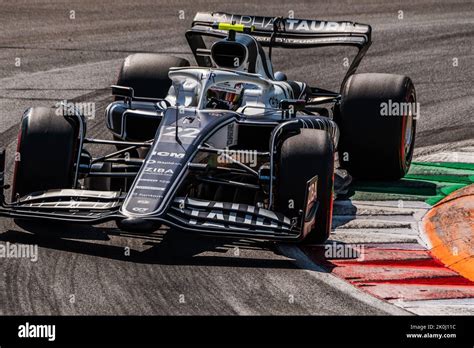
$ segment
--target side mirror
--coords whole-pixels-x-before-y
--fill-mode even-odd
[[[134,89],[130,87],[119,86],[117,85],[112,85],[111,87],[112,91],[112,95],[126,98],[127,99],[133,99],[134,97]]]
[[[291,118],[296,116],[296,112],[298,111],[302,111],[305,109],[306,105],[306,100],[300,99],[284,99],[280,101],[280,107],[282,111],[282,117],[285,118]]]

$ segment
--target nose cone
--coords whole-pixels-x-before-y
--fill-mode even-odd
[[[130,232],[135,232],[150,233],[160,228],[161,224],[157,222],[146,220],[142,218],[129,217],[122,220],[118,220],[116,223],[118,228],[125,231]]]

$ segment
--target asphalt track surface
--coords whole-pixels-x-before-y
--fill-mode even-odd
[[[96,103],[96,117],[88,121],[89,136],[108,137],[103,125],[103,111],[110,99],[108,86],[115,81],[122,59],[133,52],[168,52],[192,60],[184,36],[196,11],[226,11],[245,14],[286,15],[293,10],[296,18],[310,18],[359,21],[373,25],[373,44],[358,71],[406,74],[414,80],[422,114],[418,122],[417,147],[465,140],[472,136],[474,98],[472,94],[473,69],[474,7],[471,1],[370,1],[256,1],[251,3],[215,1],[102,1],[84,1],[0,1],[0,145],[8,150],[6,179],[10,181],[19,119],[23,111],[31,105],[51,105],[63,99]],[[222,240],[165,230],[149,235],[137,236],[120,231],[112,224],[95,227],[77,227],[52,225],[30,226],[1,218],[0,223],[0,242],[39,244],[38,262],[22,259],[3,259],[0,263],[0,314],[328,314],[355,315],[397,313],[401,312],[342,284],[302,257],[297,248],[247,240]],[[343,74],[346,51],[325,49],[320,51],[275,53],[275,67],[294,79],[303,79],[325,87],[337,88]],[[179,19],[179,11],[184,11],[185,19]],[[126,248],[130,248],[130,256],[125,255]]]

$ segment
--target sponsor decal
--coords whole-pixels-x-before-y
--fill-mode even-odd
[[[162,197],[161,195],[157,195],[150,193],[135,193],[131,196],[136,197],[147,198],[154,199],[158,199]],[[152,202],[148,203],[151,204],[151,203]]]
[[[156,160],[151,160],[151,159],[146,162],[148,164],[152,164],[169,165],[177,165],[175,164],[179,162],[162,161]]]
[[[279,106],[279,102],[278,98],[277,98],[273,96],[269,98],[269,102],[270,106],[275,107],[273,108],[277,108]]]
[[[318,176],[316,176],[311,179],[307,182],[306,200],[304,212],[304,216],[302,230],[305,235],[309,233],[313,229],[316,222],[315,219],[316,213],[316,209],[318,209],[317,194],[317,188]]]
[[[237,15],[219,14],[215,14],[219,17],[218,21],[223,22],[239,24],[242,24],[246,26],[253,26],[266,29],[272,30],[273,26],[274,18],[264,17],[243,16]]]
[[[134,207],[133,206],[132,211],[139,213],[145,213],[150,210],[148,209],[150,208],[141,207]]]
[[[233,224],[242,224],[249,225],[243,229],[257,227],[262,227],[280,229],[289,229],[290,220],[284,216],[273,211],[244,204],[206,201],[198,201],[190,199],[185,201],[181,199],[179,202],[179,209],[190,217],[188,223],[192,225],[221,227],[225,226],[235,228],[240,228]],[[186,204],[188,201],[190,204]],[[195,206],[190,206],[192,204]]]
[[[237,132],[238,130],[237,125],[236,123],[232,123],[227,126],[227,140],[226,145],[229,146],[227,147],[236,145],[238,140],[237,137]]]
[[[180,159],[185,157],[185,153],[170,152],[162,151],[154,151],[151,156],[168,157]],[[148,164],[148,161],[147,162]]]
[[[146,173],[150,173],[159,174],[168,175],[170,176],[174,174],[174,172],[172,169],[158,168],[148,167],[143,171]]]
[[[149,190],[156,191],[164,191],[164,188],[162,187],[146,186],[136,186],[137,189]]]
[[[358,29],[363,32],[366,30],[366,26],[354,25],[350,22],[321,21],[317,20],[307,20],[286,18],[285,23],[285,29],[289,31],[314,32],[342,32],[351,31],[355,29]],[[241,24],[247,26],[253,26],[258,29],[273,30],[273,28],[275,17],[245,16],[220,13],[222,14],[214,14],[213,18],[217,19],[217,21],[230,23]]]
[[[304,31],[326,31],[330,32],[341,31],[345,31],[347,23],[343,22],[333,22],[317,21],[313,20],[309,21],[306,20],[288,19],[286,21],[289,30]]]

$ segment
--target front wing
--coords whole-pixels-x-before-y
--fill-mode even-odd
[[[301,226],[279,213],[266,209],[244,204],[210,201],[180,197],[176,197],[167,211],[161,215],[136,218],[131,218],[119,212],[126,195],[116,192],[94,191],[66,189],[35,193],[21,199],[13,204],[8,204],[3,201],[0,210],[0,216],[22,219],[43,219],[75,223],[85,223],[93,225],[113,220],[122,222],[121,226],[127,226],[127,221],[131,221],[139,233],[141,225],[152,222],[157,226],[162,224],[188,231],[227,236],[285,240],[295,240],[300,238],[302,233]]]

